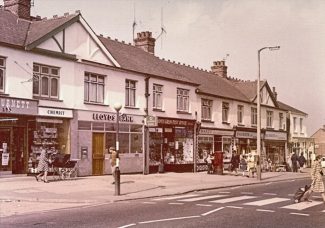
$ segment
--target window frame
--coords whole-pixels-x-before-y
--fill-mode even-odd
[[[253,126],[257,126],[257,108],[253,107],[251,107],[251,125]]]
[[[84,102],[91,103],[100,104],[104,104],[105,100],[105,81],[106,77],[107,76],[96,73],[94,73],[86,71],[85,73],[84,71]],[[95,89],[95,98],[93,99],[92,97],[93,91],[91,90]],[[97,79],[94,82],[92,79],[93,77]],[[102,81],[99,80],[101,77]],[[102,90],[99,89],[102,88]]]
[[[42,98],[55,99],[59,99],[60,87],[60,68],[55,66],[46,65],[37,63],[33,63],[33,96],[39,97]],[[52,88],[52,83],[54,79],[56,82],[56,88]],[[37,93],[35,92],[36,88],[35,85],[37,85]],[[56,95],[52,95],[54,90]],[[36,71],[36,67],[38,67],[38,71]],[[58,72],[56,73],[52,73],[56,71]]]
[[[297,125],[296,120],[297,122],[297,117],[293,117],[293,130],[296,134],[297,132]]]
[[[209,99],[202,98],[201,101],[201,116],[202,120],[204,120],[211,121],[212,119],[212,109],[213,101]]]
[[[153,108],[158,110],[162,110],[163,104],[163,85],[155,84],[153,84]]]
[[[273,128],[273,111],[267,110],[266,111],[266,115],[267,119],[266,117],[267,120],[266,123],[267,121],[266,126],[268,128]]]
[[[241,125],[243,124],[243,118],[244,110],[244,106],[242,105],[237,105],[237,123]]]
[[[189,111],[189,91],[191,90],[181,88],[177,88],[177,111],[180,112],[184,112],[188,113]]]
[[[227,102],[222,102],[222,123],[229,123],[229,112],[230,108],[229,107],[229,103]]]
[[[300,124],[299,122],[300,126],[300,133],[303,133],[303,118],[299,118]]]
[[[284,115],[281,111],[279,114],[279,128],[280,130],[284,130],[284,125],[283,127],[284,121]]]
[[[0,58],[3,62],[3,65],[0,65],[0,72],[2,72],[2,77],[0,77],[0,93],[4,93],[5,91],[6,75],[6,57],[0,56]]]
[[[125,107],[132,107],[132,108],[136,107],[136,87],[137,81],[133,80],[127,79],[125,81]],[[133,98],[132,96],[133,94]]]

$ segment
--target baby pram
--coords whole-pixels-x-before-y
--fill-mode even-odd
[[[55,180],[57,176],[58,177],[57,179],[67,179],[73,178],[77,176],[77,169],[76,165],[77,161],[73,160],[70,160],[70,154],[65,154],[55,153],[57,154],[52,154],[51,159],[53,161],[52,163],[53,173],[53,177]]]
[[[301,201],[303,197],[309,189],[310,189],[311,185],[305,185],[305,187],[299,188],[295,193],[293,198],[294,198],[295,203],[297,203],[301,202]]]

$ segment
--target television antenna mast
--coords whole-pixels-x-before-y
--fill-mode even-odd
[[[163,24],[163,8],[161,8],[161,31],[157,38],[156,37],[156,42],[161,36],[161,49],[163,45],[163,40],[162,38],[163,34],[167,34],[167,32]]]
[[[134,4],[134,19],[132,24],[133,36],[133,42],[135,38],[135,27],[137,26],[135,14],[135,1]]]

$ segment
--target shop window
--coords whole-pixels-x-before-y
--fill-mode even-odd
[[[199,136],[198,139],[198,162],[201,163],[205,162],[205,158],[206,159],[208,154],[214,155],[213,154],[213,136]]]
[[[97,131],[104,131],[104,123],[98,122],[93,122],[92,126],[92,130]]]
[[[251,110],[251,124],[252,126],[256,126],[257,124],[257,108],[252,107]]]
[[[202,107],[201,105],[202,111],[201,111],[202,113],[202,120],[211,120],[212,104],[212,100],[204,99],[202,99],[201,101]]]
[[[104,86],[105,86],[104,82],[105,76],[87,72],[85,72],[84,79],[84,100],[85,102],[102,103],[100,104],[104,103]]]
[[[189,90],[178,88],[177,89],[177,111],[185,112],[189,112]]]
[[[33,63],[33,95],[41,97],[48,98],[58,99],[59,95],[59,67],[47,66]]]
[[[243,124],[243,113],[244,109],[243,105],[238,105],[237,108],[237,123],[239,124]]]
[[[85,121],[78,121],[78,130],[91,130],[91,122]]]
[[[0,93],[4,93],[5,85],[5,67],[6,69],[5,61],[6,59],[5,58],[0,56]]]
[[[142,153],[142,134],[132,134],[131,132],[130,136],[131,138],[130,145],[131,149],[131,153]]]
[[[136,81],[128,80],[126,80],[125,93],[125,106],[128,107],[135,107],[136,101]]]
[[[163,92],[162,90],[163,86],[161,85],[154,84],[153,87],[153,108],[156,109],[162,110],[162,96]]]
[[[266,111],[267,117],[267,127],[272,128],[273,126],[273,111]]]
[[[222,102],[222,122],[224,123],[228,123],[229,119],[229,103],[225,102]]]

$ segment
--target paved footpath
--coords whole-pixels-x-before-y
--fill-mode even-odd
[[[172,195],[195,191],[220,188],[271,182],[283,181],[293,179],[310,177],[309,173],[309,169],[305,169],[304,173],[280,172],[272,172],[262,173],[262,180],[259,181],[255,178],[249,178],[238,175],[236,176],[225,172],[224,175],[209,175],[205,172],[195,173],[169,173],[145,175],[141,174],[121,175],[121,196],[115,196],[115,186],[111,184],[112,180],[112,175],[100,176],[79,177],[69,180],[52,180],[51,176],[49,177],[50,183],[37,182],[33,176],[0,176],[0,217],[4,217],[14,215],[27,213],[48,211],[63,208],[76,207],[90,205],[106,204],[121,201],[151,197]]]

